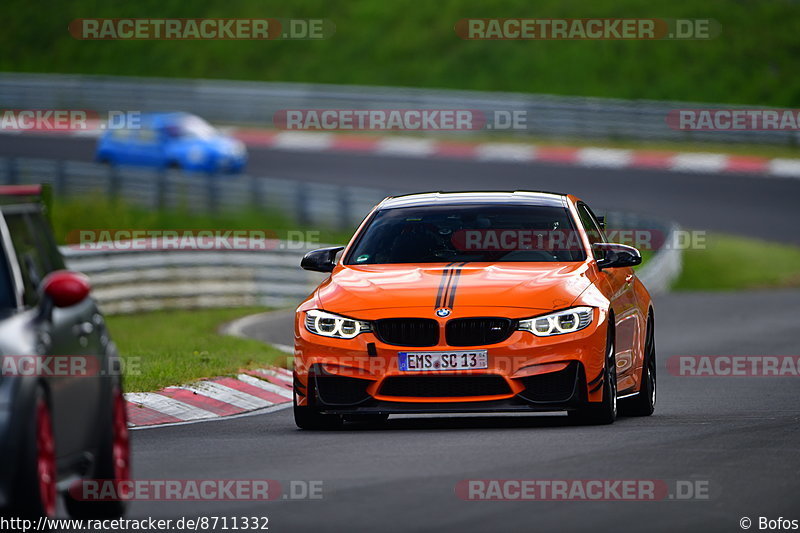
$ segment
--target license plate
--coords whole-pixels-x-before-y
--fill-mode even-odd
[[[475,350],[473,351],[431,352],[398,352],[398,359],[399,371],[441,371],[483,369],[488,368],[488,359],[487,350]]]

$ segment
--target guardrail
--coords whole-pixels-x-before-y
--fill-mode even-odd
[[[396,191],[310,182],[262,176],[185,173],[179,170],[158,170],[133,167],[114,167],[98,163],[24,158],[0,158],[0,184],[23,184],[46,183],[52,184],[55,195],[60,197],[98,194],[110,198],[124,198],[126,202],[151,209],[180,207],[199,212],[219,212],[248,208],[281,212],[300,226],[323,226],[351,230],[374,205]]]
[[[93,294],[106,314],[117,314],[166,309],[251,306],[283,307],[298,304],[325,276],[299,268],[300,260],[309,247],[290,247],[276,241],[276,249],[267,251],[221,251],[209,252],[187,251],[170,251],[80,250],[65,246],[61,249],[69,268],[87,274],[93,286]]]
[[[61,248],[69,268],[87,273],[94,287],[93,293],[106,313],[115,314],[162,309],[245,306],[256,305],[283,307],[297,305],[326,275],[301,270],[299,266],[302,256],[310,249],[323,246],[273,241],[274,249],[255,251],[226,250],[222,251],[104,250],[80,249],[66,246]],[[664,234],[664,242],[637,274],[653,294],[666,291],[681,272],[681,250],[670,245],[675,241],[677,226],[630,214],[611,212],[605,215],[609,228],[646,229]]]
[[[800,135],[793,131],[730,131],[710,132],[673,130],[667,125],[666,118],[670,111],[679,109],[746,108],[742,106],[702,103],[557,96],[551,95],[385,87],[183,79],[170,79],[50,74],[0,73],[0,109],[82,109],[100,112],[129,110],[146,111],[180,110],[194,113],[216,122],[273,126],[273,115],[281,109],[471,109],[490,114],[497,110],[526,112],[527,130],[479,130],[485,134],[501,131],[505,134],[533,135],[546,138],[631,139],[764,143],[797,146],[800,142]]]
[[[683,267],[682,254],[682,249],[677,246],[677,236],[680,228],[673,223],[666,234],[666,243],[638,270],[637,275],[651,294],[660,294],[668,291],[676,279],[680,276]]]

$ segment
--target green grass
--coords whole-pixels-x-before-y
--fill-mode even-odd
[[[266,308],[244,308],[153,312],[130,315],[108,316],[107,321],[110,333],[118,347],[125,364],[126,390],[130,392],[153,391],[167,386],[186,383],[197,379],[236,374],[239,369],[249,369],[285,362],[286,355],[259,341],[222,335],[217,332],[221,324],[240,317],[266,310]]]
[[[442,0],[437,2],[358,0],[334,3],[327,0],[229,0],[223,3],[212,0],[147,0],[131,3],[78,0],[49,3],[45,12],[36,2],[8,0],[2,5],[6,26],[0,36],[0,71],[50,72],[432,87],[630,98],[669,99],[794,107],[800,104],[800,77],[796,75],[796,59],[800,53],[796,22],[800,13],[798,3],[785,0],[734,2],[725,0],[653,2],[646,0],[537,0]],[[81,41],[73,39],[66,30],[71,19],[95,17],[305,17],[330,19],[336,26],[336,34],[326,41]],[[463,41],[454,34],[454,23],[467,17],[517,17],[562,18],[611,17],[713,18],[723,26],[721,36],[705,41]]]
[[[765,288],[800,287],[800,247],[763,241],[755,239],[719,234],[710,234],[707,239],[707,249],[686,250],[683,257],[684,267],[682,274],[673,287],[674,290],[739,290]]]
[[[237,211],[224,211],[217,214],[194,213],[184,209],[150,210],[121,201],[110,201],[101,195],[84,197],[56,198],[51,205],[50,217],[57,241],[61,244],[75,241],[76,232],[82,230],[257,230],[280,239],[286,238],[288,231],[311,231],[319,233],[308,233],[309,244],[316,237],[320,243],[343,243],[349,240],[351,232],[319,227],[307,228],[299,226],[277,209],[244,209]]]

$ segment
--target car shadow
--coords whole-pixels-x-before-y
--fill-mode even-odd
[[[338,431],[397,431],[420,430],[503,429],[540,429],[570,427],[581,427],[565,414],[546,415],[526,414],[525,415],[455,416],[425,416],[415,417],[407,415],[400,418],[391,418],[383,423],[347,422]]]

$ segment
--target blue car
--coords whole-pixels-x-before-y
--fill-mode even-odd
[[[124,128],[108,128],[99,140],[96,151],[96,161],[116,165],[136,165],[163,168],[177,168],[189,171],[198,171],[216,173],[237,173],[242,171],[247,161],[247,152],[242,142],[224,134],[199,117],[188,113],[173,112],[141,114],[138,124],[130,124]]]

